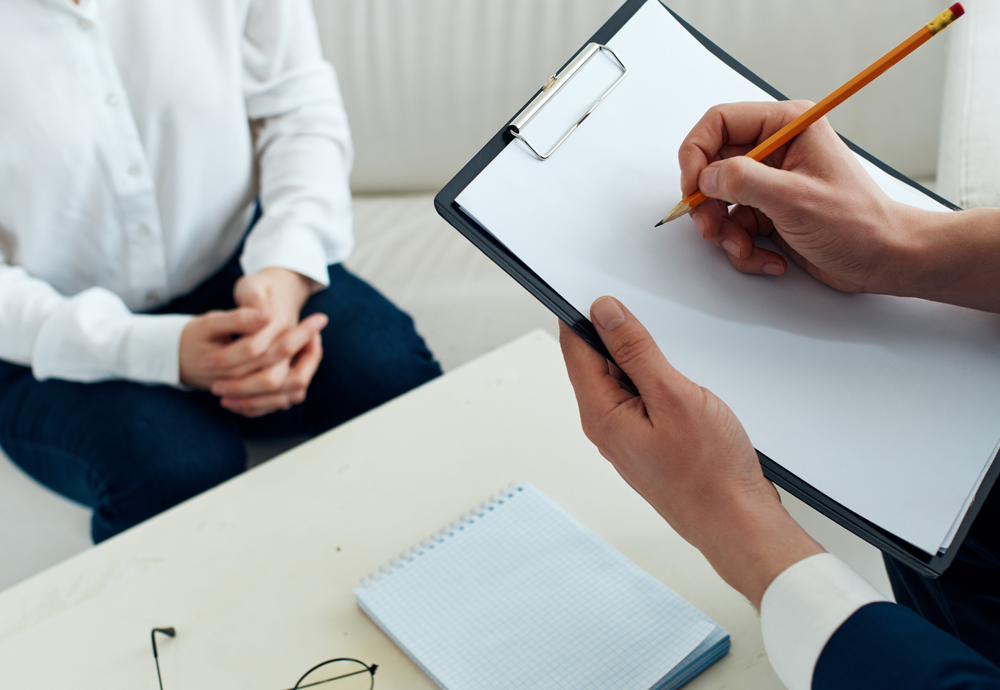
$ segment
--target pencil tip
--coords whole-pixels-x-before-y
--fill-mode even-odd
[[[659,227],[659,226],[672,221],[688,213],[692,208],[682,200],[678,205],[673,208],[669,214],[660,221],[655,227]]]

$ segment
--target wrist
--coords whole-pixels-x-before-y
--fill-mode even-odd
[[[932,212],[897,203],[897,211],[893,217],[893,222],[886,232],[888,239],[884,244],[884,250],[873,285],[872,293],[906,297],[916,297],[917,293],[927,289],[928,271],[937,241]]]
[[[734,498],[723,509],[714,511],[711,517],[706,518],[703,534],[707,535],[702,544],[695,544],[722,578],[731,586],[745,596],[758,611],[764,593],[773,580],[790,566],[824,550],[789,514],[780,503],[773,488],[768,485],[769,498],[745,494]]]
[[[870,268],[871,274],[865,286],[865,293],[899,296],[911,296],[919,283],[917,267],[929,248],[924,245],[924,232],[916,231],[928,220],[923,216],[929,212],[890,200],[875,227],[868,228],[875,238],[875,256]]]
[[[937,212],[901,205],[898,228],[894,233],[880,284],[874,292],[924,299],[990,311],[1000,311],[1000,291],[997,287],[1000,276],[1000,210],[984,208],[958,212]]]
[[[300,312],[308,299],[322,287],[319,283],[301,274],[289,269],[278,267],[270,267],[259,270],[258,275],[262,276],[271,284],[277,287],[281,294],[286,296],[288,302],[295,307],[296,314]]]

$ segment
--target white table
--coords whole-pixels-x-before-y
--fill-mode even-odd
[[[733,637],[730,654],[687,686],[692,690],[712,688],[781,688],[763,652],[757,616],[749,604],[720,580],[700,554],[681,540],[620,478],[584,437],[557,343],[548,335],[537,331],[0,594],[0,688],[156,688],[149,636],[151,627],[176,626],[176,639],[158,638],[165,690],[234,689],[279,690],[290,687],[311,664],[343,655],[379,665],[375,688],[430,688],[432,684],[357,607],[351,589],[366,575],[513,481],[528,480],[639,565],[724,626]]]

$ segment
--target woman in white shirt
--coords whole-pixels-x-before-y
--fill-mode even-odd
[[[241,471],[246,461],[240,434],[316,434],[441,373],[407,316],[339,265],[353,246],[348,178],[354,153],[334,71],[322,58],[309,0],[235,0],[227,2],[128,0],[46,0],[7,7],[0,33],[0,206],[0,448],[41,482],[95,509],[92,535],[97,542]]]

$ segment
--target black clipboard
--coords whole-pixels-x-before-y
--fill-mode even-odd
[[[502,150],[516,140],[516,128],[511,126],[553,81],[549,81],[472,159],[435,197],[435,207],[439,214],[600,353],[611,359],[591,322],[503,244],[459,207],[455,199]],[[810,506],[884,552],[924,575],[935,578],[944,573],[953,560],[1000,473],[1000,463],[994,458],[949,548],[943,553],[931,555],[850,510],[804,481],[765,455],[757,451],[764,474],[770,480]],[[712,42],[661,2],[662,6],[700,43],[727,66],[778,100],[788,100],[785,96]],[[648,0],[628,0],[556,74],[562,73],[593,44],[605,45]],[[959,207],[935,194],[842,137],[850,149],[885,172],[953,210]]]

